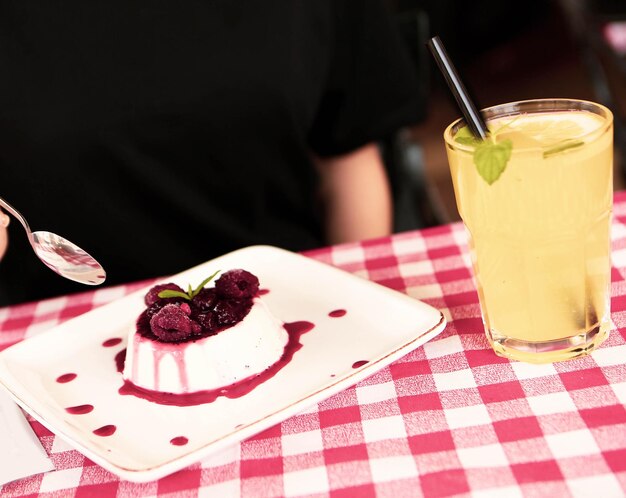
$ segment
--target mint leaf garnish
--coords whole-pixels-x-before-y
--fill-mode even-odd
[[[507,139],[497,143],[485,141],[476,146],[473,156],[473,161],[476,166],[478,172],[483,179],[490,185],[494,183],[500,176],[505,169],[511,154],[513,145],[511,140]]]
[[[562,152],[566,150],[584,145],[584,141],[578,141],[570,139],[559,143],[544,151],[542,156],[545,158],[558,153]]]
[[[186,293],[174,290],[167,289],[158,293],[158,297],[161,298],[167,298],[180,297],[191,301],[191,297]]]
[[[197,286],[195,290],[193,290],[190,294],[192,298],[196,296],[216,275],[221,271],[219,270],[218,270],[204,280]]]
[[[458,131],[454,137],[455,141],[463,145],[474,147],[473,160],[479,174],[489,185],[493,184],[500,176],[505,169],[511,155],[513,145],[511,139],[506,139],[496,143],[496,133],[492,133],[485,141],[473,135],[469,128],[465,126]],[[507,126],[506,124],[501,129]]]
[[[458,131],[454,137],[455,141],[463,145],[475,146],[481,143],[482,140],[473,135],[470,130],[468,126],[465,126]]]
[[[183,298],[190,301],[221,271],[218,270],[204,280],[194,289],[192,288],[191,284],[188,285],[188,289],[186,293],[184,292],[168,289],[166,289],[158,293],[158,297],[163,298],[169,298],[178,297]]]

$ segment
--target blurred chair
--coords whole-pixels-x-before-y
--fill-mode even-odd
[[[615,145],[621,157],[622,174],[626,179],[626,44],[620,41],[620,36],[626,36],[626,0],[559,0],[562,9],[566,16],[580,50],[583,62],[587,69],[597,100],[614,111]]]
[[[394,216],[394,231],[397,232],[437,225],[443,222],[433,198],[426,174],[422,146],[411,138],[410,130],[405,129],[381,143],[382,152],[389,171],[395,207]],[[428,104],[430,72],[431,65],[426,45],[429,35],[429,20],[426,11],[416,7],[400,9],[394,14],[397,28],[408,49],[409,54],[415,66],[419,78],[416,90],[422,107],[421,111],[422,119],[426,116]]]

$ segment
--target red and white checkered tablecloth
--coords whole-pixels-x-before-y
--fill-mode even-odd
[[[614,326],[608,341],[591,356],[567,362],[537,366],[505,360],[493,354],[483,333],[476,291],[471,276],[464,229],[458,224],[399,234],[389,238],[311,251],[306,254],[430,303],[444,312],[450,324],[440,336],[366,380],[236,446],[166,478],[146,484],[125,482],[90,461],[29,418],[57,470],[0,486],[1,497],[32,496],[58,497],[75,496],[239,496],[428,497],[451,496],[494,497],[538,496],[555,497],[626,497],[626,193],[616,194],[613,231],[612,315]],[[0,349],[53,327],[61,322],[144,286],[145,282],[0,309]]]

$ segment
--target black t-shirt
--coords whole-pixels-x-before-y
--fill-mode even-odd
[[[0,0],[0,195],[22,211],[34,229],[50,230],[71,240],[95,256],[107,270],[108,285],[173,274],[234,249],[254,244],[272,244],[296,251],[324,244],[315,193],[317,178],[309,153],[325,156],[340,154],[382,137],[418,115],[415,74],[379,0],[109,0],[102,2],[39,0]],[[10,225],[10,246],[0,266],[0,305],[87,289],[53,274],[31,252],[16,220]]]

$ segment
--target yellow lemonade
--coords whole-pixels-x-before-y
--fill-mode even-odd
[[[574,110],[563,110],[563,104],[551,109],[551,101],[544,101],[539,111],[528,102],[498,106],[487,111],[491,143],[512,145],[508,161],[495,180],[477,166],[476,143],[458,143],[463,123],[453,123],[445,132],[448,156],[459,212],[469,233],[473,267],[487,335],[496,353],[523,361],[548,362],[571,358],[589,352],[606,338],[610,324],[610,229],[612,202],[612,117],[610,111],[595,104],[577,101]]]

